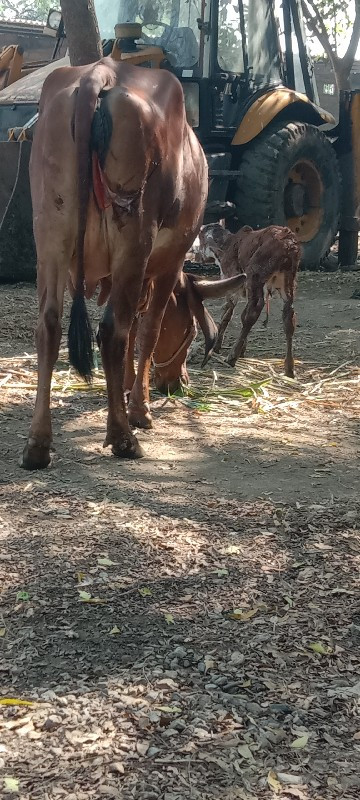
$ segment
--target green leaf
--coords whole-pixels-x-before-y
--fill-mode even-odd
[[[10,793],[18,793],[19,791],[19,780],[15,778],[11,777],[5,777],[4,780],[4,786],[5,792]]]
[[[239,620],[245,622],[249,620],[256,615],[259,609],[255,608],[256,609],[243,610],[245,609],[235,609],[228,615],[230,619]]]
[[[29,593],[25,591],[18,591],[16,595],[16,600],[24,601],[28,601],[30,598]]]
[[[106,567],[109,566],[115,565],[117,562],[115,562],[108,558],[104,557],[103,558],[99,558],[97,559],[98,565]]]
[[[109,631],[110,635],[115,635],[121,633],[121,632],[120,628],[116,625]]]
[[[164,616],[166,622],[170,625],[170,624],[174,624],[174,618],[172,614],[170,613],[165,613]]]
[[[333,650],[330,646],[325,645],[320,642],[309,643],[308,648],[321,655],[328,655],[332,654]]]
[[[226,568],[222,568],[217,570],[216,569],[216,573],[218,577],[223,577],[228,575],[229,574],[227,569]]]
[[[140,595],[144,597],[148,596],[152,596],[152,591],[147,587],[142,587],[138,589]]]
[[[164,706],[156,705],[155,708],[158,711],[168,714],[176,714],[181,713],[182,709],[180,707],[172,706]]]
[[[0,706],[32,706],[36,705],[36,703],[32,701],[23,700],[18,698],[0,698]]]
[[[308,732],[296,739],[290,744],[290,747],[294,749],[302,749],[306,747],[307,746],[310,735]]]
[[[0,638],[4,637],[6,632],[6,628],[5,627],[1,627],[0,630]]]
[[[83,602],[89,602],[89,601],[91,598],[91,594],[85,591],[79,591],[79,599]]]

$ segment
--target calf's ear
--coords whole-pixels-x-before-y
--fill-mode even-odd
[[[197,288],[198,282],[193,274],[187,274],[183,277],[187,278],[185,282],[188,302],[190,310],[193,315],[196,319],[204,335],[205,341],[205,354],[201,367],[205,366],[211,354],[216,342],[218,334],[217,326],[212,317],[203,304],[202,297]]]
[[[230,278],[222,279],[213,281],[201,280],[196,280],[196,276],[190,276],[193,278],[195,287],[202,300],[219,298],[224,296],[229,293],[232,293],[243,287],[246,281],[246,273],[241,273]]]

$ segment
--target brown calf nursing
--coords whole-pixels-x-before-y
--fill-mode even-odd
[[[182,273],[170,297],[165,311],[159,336],[153,353],[153,376],[156,389],[165,394],[172,393],[178,390],[182,384],[188,385],[189,381],[186,364],[188,350],[197,333],[199,325],[205,340],[205,363],[212,350],[217,338],[217,326],[204,305],[205,300],[220,298],[239,290],[246,280],[245,274],[238,274],[228,279],[212,281],[198,279],[195,275]],[[145,305],[133,322],[130,334],[125,372],[124,385],[125,395],[131,400],[131,392],[136,380],[134,358],[136,338],[141,344],[141,333],[142,319],[147,310]],[[114,324],[112,307],[108,303],[97,333],[97,342],[101,349],[103,329]],[[143,427],[151,427],[150,407],[147,407],[149,418],[138,423]]]
[[[283,299],[283,321],[287,342],[287,352],[285,360],[285,374],[289,377],[294,377],[294,364],[292,343],[295,326],[295,315],[293,305],[296,277],[300,261],[300,247],[295,235],[289,228],[273,225],[257,231],[246,225],[233,235],[219,224],[212,224],[203,227],[200,232],[200,246],[203,253],[212,255],[220,264],[223,277],[229,277],[239,273],[246,273],[246,283],[244,289],[228,299],[223,310],[215,352],[220,352],[225,332],[241,294],[246,297],[247,302],[241,316],[242,328],[240,336],[227,359],[229,365],[234,366],[238,358],[244,356],[249,332],[259,317],[265,303],[265,292],[268,299],[276,289]]]

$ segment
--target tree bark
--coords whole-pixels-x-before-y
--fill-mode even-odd
[[[68,47],[69,51],[70,61],[73,66],[79,66],[95,62],[102,57],[102,50],[99,30],[93,0],[60,0],[61,9],[63,16]]]

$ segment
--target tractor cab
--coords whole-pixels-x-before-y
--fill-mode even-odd
[[[254,101],[276,87],[284,87],[304,93],[304,101],[316,102],[317,93],[302,28],[302,21],[298,3],[291,0],[275,3],[269,0],[156,0],[94,0],[105,54],[130,60],[150,47],[159,48],[164,55],[157,65],[168,68],[175,73],[183,85],[189,122],[196,128],[201,142],[228,137],[231,131],[235,132]]]

